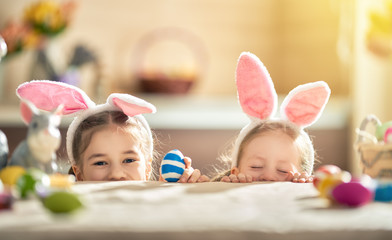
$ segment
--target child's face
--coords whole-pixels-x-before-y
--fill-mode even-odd
[[[151,170],[151,162],[147,161],[137,143],[130,137],[128,133],[114,126],[112,126],[98,131],[93,134],[91,141],[85,152],[82,155],[83,166],[81,170],[76,169],[75,173],[78,180],[89,181],[111,181],[134,180],[147,180]]]
[[[233,168],[231,172],[236,174],[241,173],[252,176],[253,181],[284,181],[287,179],[289,171],[296,172],[300,169],[300,158],[298,150],[293,140],[286,134],[280,131],[278,132],[270,132],[259,135],[254,138],[244,147],[241,159],[240,160],[238,168]]]

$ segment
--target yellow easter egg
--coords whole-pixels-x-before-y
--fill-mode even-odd
[[[333,175],[328,175],[321,179],[317,187],[318,191],[320,192],[320,196],[326,198],[332,198],[332,190],[338,185],[342,183],[349,182],[351,179],[351,175],[349,172],[345,171],[341,171],[340,173]]]
[[[75,181],[75,177],[72,175],[68,175],[62,174],[56,173],[58,174],[53,174],[49,176],[50,180],[50,186],[56,188],[63,188],[68,189],[73,185]]]
[[[340,179],[332,176],[328,176],[321,180],[318,186],[318,189],[320,193],[320,196],[326,198],[331,198],[331,193],[333,188],[339,184],[341,184],[343,181]]]
[[[0,178],[2,182],[6,185],[12,186],[16,184],[18,179],[24,174],[26,173],[26,171],[23,167],[19,166],[8,166],[6,167],[0,171]]]

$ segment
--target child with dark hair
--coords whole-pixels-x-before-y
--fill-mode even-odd
[[[62,115],[75,116],[67,131],[66,144],[67,152],[71,167],[70,173],[75,174],[77,181],[110,181],[133,180],[150,180],[153,172],[154,148],[153,136],[149,125],[142,114],[153,113],[157,110],[153,105],[141,99],[128,94],[113,93],[108,98],[106,103],[97,105],[80,89],[68,84],[50,81],[32,81],[20,85],[17,90],[17,95],[22,99],[27,99],[43,110],[50,110],[58,106],[63,105]],[[209,181],[208,177],[201,175],[200,170],[194,170],[190,165],[190,160],[188,157],[185,171],[180,182],[194,182]]]

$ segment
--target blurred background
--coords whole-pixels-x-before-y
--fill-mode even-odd
[[[11,153],[27,132],[20,118],[15,90],[19,84],[34,79],[45,79],[65,82],[81,87],[96,103],[103,103],[110,92],[126,92],[142,98],[157,106],[157,114],[146,117],[155,131],[158,142],[157,149],[162,154],[176,147],[193,159],[195,167],[209,173],[218,164],[217,157],[227,149],[247,120],[237,102],[234,74],[237,60],[241,52],[248,51],[257,55],[269,70],[281,101],[293,87],[300,84],[322,80],[328,83],[332,91],[331,98],[321,119],[308,130],[314,141],[319,158],[319,164],[335,164],[346,170],[357,171],[358,158],[353,146],[356,139],[354,130],[366,115],[373,113],[383,121],[392,120],[389,104],[392,100],[391,91],[392,2],[381,0],[202,0],[88,0],[68,1],[0,0],[0,33],[8,44],[8,54],[0,63],[0,127],[7,135]],[[62,127],[63,139],[70,119],[63,119]],[[63,145],[58,154],[60,159],[67,159]]]

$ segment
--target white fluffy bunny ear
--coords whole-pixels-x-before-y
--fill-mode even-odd
[[[34,114],[38,114],[39,112],[39,111],[34,104],[33,105],[30,101],[23,99],[22,100],[20,104],[20,109],[21,115],[23,122],[27,125],[29,124]]]
[[[27,100],[33,103],[37,108],[42,110],[51,111],[61,105],[63,105],[61,115],[71,115],[78,112],[95,106],[95,103],[80,89],[64,83],[45,80],[40,81],[33,81],[27,82],[22,84],[17,88],[16,93],[19,98]]]
[[[281,106],[280,111],[281,117],[292,122],[301,128],[305,128],[311,125],[317,121],[323,111],[326,104],[328,102],[331,91],[327,84],[322,81],[317,81],[319,82],[310,83],[298,86],[291,91],[284,100]]]
[[[107,103],[120,109],[128,116],[132,117],[140,114],[149,113],[153,113],[157,112],[155,106],[147,102],[142,99],[132,96],[128,94],[113,93],[108,97],[107,102]]]
[[[248,52],[243,52],[239,58],[236,71],[236,79],[238,96],[240,104],[243,110],[248,116],[255,117],[259,119],[266,119],[273,116],[275,114],[277,106],[277,95],[271,78],[266,68],[256,55]]]

